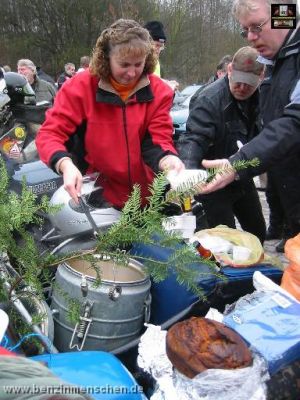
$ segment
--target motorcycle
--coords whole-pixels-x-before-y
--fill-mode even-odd
[[[40,161],[35,144],[35,137],[38,130],[45,118],[45,114],[51,105],[46,102],[39,104],[35,104],[35,94],[28,82],[23,76],[13,72],[9,72],[0,77],[0,153],[5,162],[10,180],[10,189],[18,193],[21,192],[23,178],[26,177],[26,184],[28,188],[40,198],[44,194],[51,196],[57,188],[61,186],[62,182],[62,178],[56,174],[43,163]]]

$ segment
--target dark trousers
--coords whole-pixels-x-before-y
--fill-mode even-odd
[[[206,215],[209,227],[212,228],[221,224],[226,225],[231,228],[236,228],[235,217],[236,217],[243,230],[251,233],[258,237],[258,238],[262,244],[265,240],[266,228],[265,220],[263,214],[262,208],[258,194],[253,181],[248,181],[244,183],[240,182],[235,182],[229,185],[225,188],[211,194],[199,196],[199,201],[202,202]]]
[[[266,199],[269,207],[269,230],[276,232],[281,233],[283,238],[289,238],[291,235],[289,226],[285,212],[279,196],[276,184],[276,173],[275,177],[271,170],[267,175]]]
[[[290,232],[289,237],[297,235],[300,231],[300,158],[297,156],[293,156],[288,158],[275,167],[274,167],[268,171],[268,176],[271,176],[274,189],[277,193],[283,208],[287,223]]]

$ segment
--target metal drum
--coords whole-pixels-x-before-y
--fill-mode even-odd
[[[111,351],[128,343],[140,335],[144,322],[149,322],[151,297],[150,292],[150,278],[145,272],[142,265],[132,259],[127,267],[114,264],[111,260],[105,261],[97,259],[93,263],[78,258],[59,265],[56,274],[56,279],[53,289],[51,308],[53,313],[55,330],[54,335],[54,343],[59,351],[82,350],[100,350]],[[81,307],[80,320],[75,326],[68,319],[69,302],[71,298],[80,301]],[[97,276],[96,270],[100,271],[101,281],[99,286],[95,287]]]

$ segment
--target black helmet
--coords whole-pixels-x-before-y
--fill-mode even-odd
[[[17,73],[13,72],[8,72],[4,74],[4,78],[6,83],[7,93],[10,98],[10,104],[15,104],[19,103],[24,104],[28,103],[32,104],[32,101],[27,98],[35,96],[35,93],[31,86],[28,82],[25,77]]]

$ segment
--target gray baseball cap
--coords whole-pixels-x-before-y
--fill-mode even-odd
[[[231,78],[234,83],[245,83],[252,86],[257,86],[260,80],[260,76],[264,69],[264,65],[257,61],[258,53],[255,49],[249,46],[245,46],[237,51],[233,56],[232,65]]]

